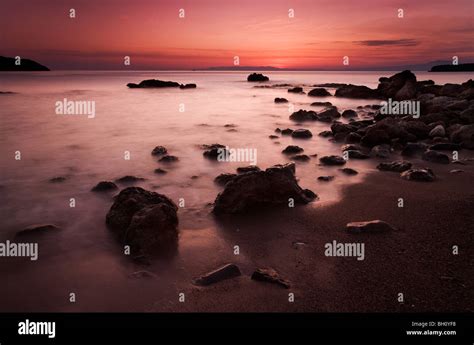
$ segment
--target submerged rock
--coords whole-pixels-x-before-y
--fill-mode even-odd
[[[182,84],[180,85],[180,89],[185,89],[196,88],[197,86],[196,84],[192,83],[188,84]]]
[[[63,182],[67,180],[67,178],[63,176],[57,176],[59,177],[54,177],[49,180],[52,183],[59,183]]]
[[[262,74],[258,73],[252,73],[247,77],[247,81],[250,82],[262,82],[269,81],[269,78],[266,76]]]
[[[179,158],[175,156],[171,155],[165,155],[159,159],[159,162],[168,163],[175,162],[179,160]]]
[[[158,168],[153,171],[157,174],[166,174],[167,172],[166,170],[159,168]]]
[[[355,111],[351,109],[348,109],[343,111],[342,116],[344,118],[353,118],[358,116],[356,111]]]
[[[352,159],[366,159],[370,158],[370,156],[358,150],[347,150],[348,157]]]
[[[203,156],[209,159],[217,160],[217,159],[221,153],[225,152],[226,148],[224,145],[218,144],[212,144],[210,145],[203,145],[203,146],[205,149],[204,153],[203,151]]]
[[[167,149],[163,146],[156,146],[152,151],[152,153],[151,154],[155,156],[167,154],[168,153]]]
[[[354,169],[350,168],[343,168],[338,170],[342,171],[341,172],[347,175],[357,175],[358,173],[359,172]]]
[[[232,214],[243,213],[260,208],[288,204],[289,198],[292,198],[296,204],[304,204],[308,203],[316,198],[315,194],[309,190],[303,190],[298,184],[294,175],[295,171],[295,163],[289,163],[289,164],[273,166],[263,171],[250,172],[242,175],[238,175],[227,183],[223,192],[219,193],[215,201],[213,212],[216,214]]]
[[[329,182],[330,181],[334,179],[334,176],[319,176],[317,179],[321,181]]]
[[[225,173],[218,175],[214,180],[215,183],[222,186],[226,185],[229,182],[235,177],[237,176],[237,174]]]
[[[207,286],[224,280],[233,278],[241,276],[241,272],[238,266],[234,264],[227,264],[198,278],[194,280],[194,284],[202,286]]]
[[[282,152],[282,153],[287,154],[294,154],[299,153],[304,151],[304,149],[298,146],[294,145],[288,145]]]
[[[387,162],[383,162],[378,165],[377,168],[378,169],[382,171],[389,171],[396,172],[400,173],[410,169],[412,167],[412,163],[411,163],[407,161],[400,160],[400,161]]]
[[[178,237],[178,227],[177,207],[171,199],[163,195],[145,190],[139,187],[129,187],[121,191],[115,198],[114,202],[106,216],[106,224],[118,237],[123,244],[131,245],[132,252],[151,252],[156,249],[165,249],[168,247],[176,246]]]
[[[124,183],[132,183],[145,180],[144,178],[134,176],[130,175],[125,175],[127,176],[124,176],[115,180],[115,182]]]
[[[428,150],[423,153],[422,158],[423,160],[436,163],[445,164],[449,164],[450,161],[448,156],[444,154],[437,151],[432,150]]]
[[[300,110],[297,111],[291,114],[289,118],[294,121],[300,121],[298,122],[307,121],[313,121],[317,120],[317,116],[316,112],[312,111],[308,111],[300,109]]]
[[[278,97],[274,99],[274,102],[277,103],[288,103],[288,100],[285,98],[278,98]]]
[[[21,230],[15,234],[16,239],[17,238],[22,238],[26,237],[42,235],[48,233],[52,231],[54,232],[59,230],[61,229],[57,226],[53,224],[35,224],[27,227]]]
[[[334,105],[330,102],[314,102],[309,105],[311,106],[320,106],[329,107]]]
[[[91,189],[91,191],[96,192],[101,192],[114,190],[118,188],[116,184],[110,181],[100,181],[96,186]]]
[[[290,282],[282,278],[274,269],[270,268],[259,268],[252,274],[251,279],[253,280],[272,283],[283,287],[287,289],[291,288],[290,287]]]
[[[291,135],[293,132],[293,130],[289,128],[288,128],[281,130],[281,134],[284,135]]]
[[[293,93],[304,93],[303,90],[303,88],[301,87],[294,87],[290,89],[288,89],[288,92]]]
[[[157,88],[176,87],[180,87],[181,84],[180,84],[176,82],[168,81],[164,81],[155,79],[152,79],[148,80],[144,80],[139,83],[140,84],[130,83],[126,85],[130,88]]]
[[[322,164],[325,165],[342,165],[346,164],[346,160],[343,157],[335,155],[332,155],[328,156],[324,156],[319,159]]]
[[[400,175],[402,179],[408,180],[426,182],[431,182],[435,180],[435,176],[432,170],[428,168],[424,168],[426,169],[412,169],[405,171]]]
[[[322,88],[316,88],[308,92],[308,96],[319,97],[324,97],[331,96],[331,95],[326,89]]]
[[[310,158],[309,156],[304,154],[299,154],[301,155],[295,155],[290,157],[291,160],[305,162],[310,160]]]
[[[312,134],[310,130],[306,129],[298,129],[294,131],[293,130],[292,134],[291,134],[293,138],[303,138],[301,139],[311,138],[312,136]]]
[[[387,232],[395,230],[393,226],[386,222],[379,220],[373,220],[371,221],[353,222],[346,224],[346,230],[351,233],[378,233]]]

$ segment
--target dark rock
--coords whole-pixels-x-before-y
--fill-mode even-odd
[[[94,187],[93,187],[91,191],[96,192],[100,192],[114,190],[118,188],[116,184],[112,182],[108,181],[101,181]]]
[[[62,176],[58,176],[58,177],[51,178],[49,181],[53,183],[60,183],[66,181],[67,178]]]
[[[294,87],[290,89],[288,89],[288,92],[293,93],[303,93],[303,88],[301,87]]]
[[[317,116],[318,120],[320,120],[320,118],[327,117],[332,119],[333,118],[339,118],[341,115],[335,106],[331,106],[318,113]]]
[[[401,154],[403,156],[408,156],[410,157],[421,153],[425,151],[427,147],[427,145],[423,143],[408,143],[402,151]]]
[[[304,204],[308,203],[316,198],[315,194],[308,190],[303,190],[298,184],[294,175],[295,171],[295,163],[274,166],[263,171],[254,172],[238,175],[226,184],[224,191],[219,194],[216,199],[213,210],[215,214],[235,214],[258,210],[258,209],[272,206],[288,204],[289,198],[292,198],[296,204]]]
[[[292,134],[291,134],[293,138],[303,138],[301,139],[311,138],[312,136],[312,134],[310,130],[306,129],[298,129],[294,131],[293,130]]]
[[[177,245],[178,236],[177,224],[178,226],[177,207],[172,200],[163,195],[145,190],[139,187],[130,187],[121,191],[115,198],[114,202],[106,216],[106,224],[119,238],[125,244],[130,245],[133,252],[149,252],[155,250]]]
[[[235,177],[238,175],[236,174],[225,173],[218,175],[214,180],[215,183],[219,185],[224,186],[225,185]]]
[[[450,161],[448,156],[444,154],[437,151],[431,150],[426,150],[422,155],[422,159],[430,162],[444,164],[449,164]]]
[[[168,163],[170,163],[178,161],[179,159],[178,157],[171,155],[165,155],[159,159],[159,162]]]
[[[282,152],[282,153],[287,154],[294,154],[299,153],[304,151],[304,149],[298,146],[294,145],[288,145]]]
[[[196,88],[197,86],[196,84],[192,83],[188,84],[182,84],[180,85],[180,89],[185,89]]]
[[[291,114],[289,118],[294,121],[300,121],[298,122],[307,121],[313,121],[317,120],[316,112],[312,111],[309,111],[303,110],[302,109],[298,111]]]
[[[344,118],[351,118],[356,117],[358,116],[356,111],[352,110],[353,109],[348,109],[343,111],[342,116]]]
[[[29,237],[40,236],[51,232],[51,231],[55,232],[61,229],[57,226],[53,224],[35,224],[27,227],[23,229],[15,234],[15,238],[24,238]]]
[[[247,81],[250,82],[262,82],[269,81],[269,78],[266,76],[262,74],[256,73],[252,73],[247,77]]]
[[[166,174],[167,172],[166,170],[159,168],[158,168],[153,171],[157,174]]]
[[[377,168],[378,169],[382,171],[389,171],[398,172],[400,173],[410,169],[412,166],[411,162],[401,160],[399,161],[387,162],[383,162],[378,165]]]
[[[442,150],[451,151],[457,150],[456,151],[461,149],[461,147],[459,144],[451,143],[438,143],[429,147],[430,150],[437,150],[444,151]]]
[[[251,166],[242,167],[238,167],[236,170],[238,174],[240,174],[250,172],[257,172],[262,170],[257,166],[253,165],[249,165]]]
[[[390,155],[391,148],[390,145],[385,144],[381,145],[377,145],[371,148],[371,155],[372,155],[379,158],[388,158]]]
[[[300,161],[305,162],[310,160],[310,157],[308,155],[303,154],[299,155],[295,155],[289,158],[292,160],[296,161]]]
[[[359,145],[351,144],[346,144],[342,146],[341,149],[342,152],[350,150],[360,150],[360,146]]]
[[[132,183],[145,180],[144,178],[128,175],[127,175],[115,180],[115,182],[124,183]]]
[[[472,125],[464,125],[462,126],[451,134],[450,138],[452,142],[461,144],[462,147],[469,149],[474,149],[472,145],[474,142],[474,124],[470,124]]]
[[[281,130],[281,134],[284,135],[291,135],[293,132],[293,130],[289,128],[288,128]]]
[[[391,142],[390,137],[385,130],[378,129],[374,127],[369,129],[366,134],[362,137],[361,142],[363,145],[371,147],[382,144],[390,144]]]
[[[217,160],[219,156],[220,155],[226,152],[226,148],[224,145],[218,144],[212,144],[210,145],[203,145],[205,151],[203,152],[203,156],[209,159]]]
[[[386,222],[379,220],[371,220],[373,221],[353,222],[346,224],[346,230],[351,233],[379,233],[388,232],[396,230],[393,226]]]
[[[357,127],[354,126],[350,124],[346,124],[338,122],[336,122],[331,125],[331,131],[334,133],[332,134],[343,133],[349,134],[347,133],[353,132],[357,130]]]
[[[280,137],[276,135],[269,135],[269,138],[272,139],[277,139]]]
[[[200,277],[194,280],[194,284],[202,286],[207,286],[224,280],[233,278],[241,276],[241,272],[238,266],[234,264],[227,264],[223,266]]]
[[[130,83],[126,85],[130,88],[157,88],[176,87],[180,87],[180,83],[170,81],[166,81],[151,79],[149,80],[144,80],[142,81],[138,84]]]
[[[411,99],[415,97],[417,92],[417,84],[416,77],[409,69],[404,71],[396,74],[380,82],[376,90],[385,98],[391,98],[395,100],[404,100]]]
[[[288,103],[288,100],[285,98],[278,98],[278,97],[274,99],[274,102],[277,103]]]
[[[366,159],[370,158],[370,156],[358,150],[347,150],[346,152],[348,153],[348,157],[352,159]]]
[[[432,170],[428,168],[424,168],[426,169],[412,169],[405,171],[401,174],[401,178],[408,180],[426,182],[431,182],[435,180],[435,176]]]
[[[322,164],[327,165],[342,165],[346,164],[346,161],[343,157],[334,155],[329,155],[331,156],[324,156],[319,159]]]
[[[342,171],[341,172],[347,175],[357,175],[358,173],[357,171],[351,168],[343,168],[338,170]]]
[[[352,132],[348,134],[345,139],[347,143],[359,143],[362,138],[360,134],[353,132]]]
[[[165,147],[161,146],[156,146],[153,150],[151,154],[155,156],[167,154],[167,149]]]
[[[320,136],[325,137],[329,137],[333,136],[333,135],[332,131],[326,131],[328,130],[324,131],[323,131],[318,134]]]
[[[334,179],[334,176],[319,176],[317,179],[321,181],[329,182],[330,181]]]
[[[319,97],[324,97],[331,96],[331,95],[326,89],[322,88],[316,88],[308,92],[308,96]]]
[[[375,90],[369,88],[365,86],[353,85],[347,85],[338,88],[335,93],[336,98],[337,97],[353,98],[360,99],[376,99],[380,98],[380,94]]]
[[[331,102],[314,102],[309,105],[314,106],[320,106],[329,107],[333,106]]]
[[[287,289],[291,288],[290,287],[290,283],[286,280],[280,277],[280,276],[274,269],[270,268],[259,268],[252,274],[251,279],[254,280],[272,283],[283,287]]]

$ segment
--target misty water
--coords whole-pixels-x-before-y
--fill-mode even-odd
[[[15,309],[64,311],[75,310],[147,310],[156,295],[173,299],[183,284],[188,284],[192,277],[233,259],[231,253],[232,246],[221,233],[212,215],[210,205],[222,188],[213,182],[215,176],[249,164],[245,162],[228,163],[211,161],[203,157],[200,145],[218,143],[234,148],[257,149],[257,165],[262,168],[291,161],[280,152],[288,145],[300,145],[307,155],[341,154],[340,144],[319,136],[319,132],[329,129],[329,124],[320,122],[306,123],[299,127],[288,118],[293,110],[303,109],[320,111],[324,107],[311,107],[310,103],[317,101],[330,101],[341,111],[371,104],[381,104],[376,100],[358,100],[329,97],[309,97],[305,94],[288,93],[286,88],[259,88],[255,85],[287,84],[303,85],[307,93],[315,83],[348,83],[377,87],[379,77],[390,76],[393,72],[268,72],[271,82],[262,84],[246,82],[247,72],[92,72],[59,71],[55,72],[0,73],[0,91],[11,91],[15,94],[0,94],[1,119],[0,124],[1,169],[0,182],[0,241],[12,239],[16,232],[31,224],[50,223],[58,225],[61,231],[40,241],[38,261],[19,260],[2,261],[0,267],[3,283],[0,305],[2,311]],[[131,278],[129,274],[140,269],[122,255],[122,247],[105,227],[105,216],[112,203],[112,194],[99,194],[90,191],[99,181],[111,181],[126,175],[132,175],[146,179],[133,185],[167,195],[177,203],[182,198],[186,204],[178,210],[180,235],[178,251],[173,257],[155,261],[149,269],[159,277],[154,284]],[[296,162],[296,173],[300,186],[313,190],[320,200],[302,207],[322,207],[339,199],[342,186],[360,182],[375,166],[373,161],[352,160],[346,165],[359,171],[358,176],[345,176],[335,167],[318,166],[318,158],[312,157],[308,163]],[[55,114],[55,103],[65,99],[75,101],[95,101],[95,117]],[[137,83],[145,79],[158,79],[197,84],[197,89],[128,89],[126,83]],[[432,79],[438,84],[463,82],[470,78],[464,73],[437,73],[416,72],[418,80]],[[305,140],[282,136],[275,140],[269,138],[276,128],[306,128],[312,130],[313,138]],[[164,146],[180,161],[168,164],[160,163],[150,153],[158,145]],[[335,175],[335,179],[329,183],[317,181],[320,175]],[[78,292],[78,304],[68,303],[69,292]],[[286,97],[290,104],[274,104],[274,97]],[[66,177],[65,182],[53,183],[48,180],[60,176]],[[163,175],[153,173],[157,167],[169,171]],[[21,160],[15,160],[16,151],[21,151]],[[70,207],[70,198],[75,198],[76,207]],[[123,159],[126,151],[130,152],[130,160]],[[245,254],[238,259],[245,267]]]

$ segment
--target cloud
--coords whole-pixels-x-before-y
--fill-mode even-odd
[[[413,39],[398,39],[396,40],[369,40],[359,41],[355,41],[353,42],[360,45],[369,46],[415,46],[419,44],[419,42]]]

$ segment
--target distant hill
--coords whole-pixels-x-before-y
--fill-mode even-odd
[[[257,71],[255,70],[262,71],[271,71],[275,70],[276,71],[281,69],[279,68],[278,68],[270,66],[219,66],[215,67],[212,67],[200,69],[194,69],[197,70],[203,70],[224,71],[234,71],[232,70],[239,71]]]
[[[474,63],[465,63],[467,64],[462,64],[456,65],[448,64],[433,66],[430,70],[430,72],[474,72]]]
[[[21,59],[21,64],[16,66],[15,62],[15,58],[10,57],[6,57],[0,56],[0,71],[49,71],[49,68],[29,59]]]

